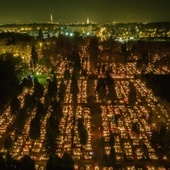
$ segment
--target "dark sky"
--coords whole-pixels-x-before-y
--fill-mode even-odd
[[[88,18],[92,21],[100,23],[103,22],[110,22],[114,21],[121,22],[135,22],[166,21],[170,21],[170,0],[0,0],[0,23],[5,22],[13,22],[17,21],[28,22],[32,21],[33,22],[42,22],[49,21],[50,14],[53,14],[54,21],[65,22],[77,22],[77,21],[81,22],[86,21],[86,18]]]

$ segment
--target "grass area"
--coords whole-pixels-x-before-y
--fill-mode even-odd
[[[46,77],[36,77],[38,78],[38,82],[43,85],[46,86],[48,85],[48,82],[46,81]]]
[[[37,78],[40,84],[44,85],[45,86],[49,85],[48,84],[47,80],[45,79],[48,77],[53,77],[53,75],[52,74],[48,74],[36,75],[34,73],[34,77],[38,77]]]

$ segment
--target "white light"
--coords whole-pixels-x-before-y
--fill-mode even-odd
[[[70,33],[70,36],[73,36],[73,33]]]

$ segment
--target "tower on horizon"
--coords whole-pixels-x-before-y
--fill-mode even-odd
[[[87,20],[87,24],[91,23],[90,22],[88,17]]]
[[[50,22],[53,23],[53,17],[51,13],[50,18]]]

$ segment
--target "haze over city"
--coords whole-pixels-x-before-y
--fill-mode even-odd
[[[118,21],[116,22],[145,22],[166,21],[170,21],[170,15],[169,11],[170,1],[168,0],[124,0],[88,0],[84,1],[78,0],[57,0],[59,1],[53,0],[35,0],[37,1],[31,0],[14,0],[16,1],[11,0],[5,1],[7,0],[1,0],[0,11],[0,23],[11,23],[20,22],[24,23],[33,22],[45,22],[49,20],[49,15],[53,13],[54,21],[59,22],[82,22],[89,18],[93,21],[98,23]]]

